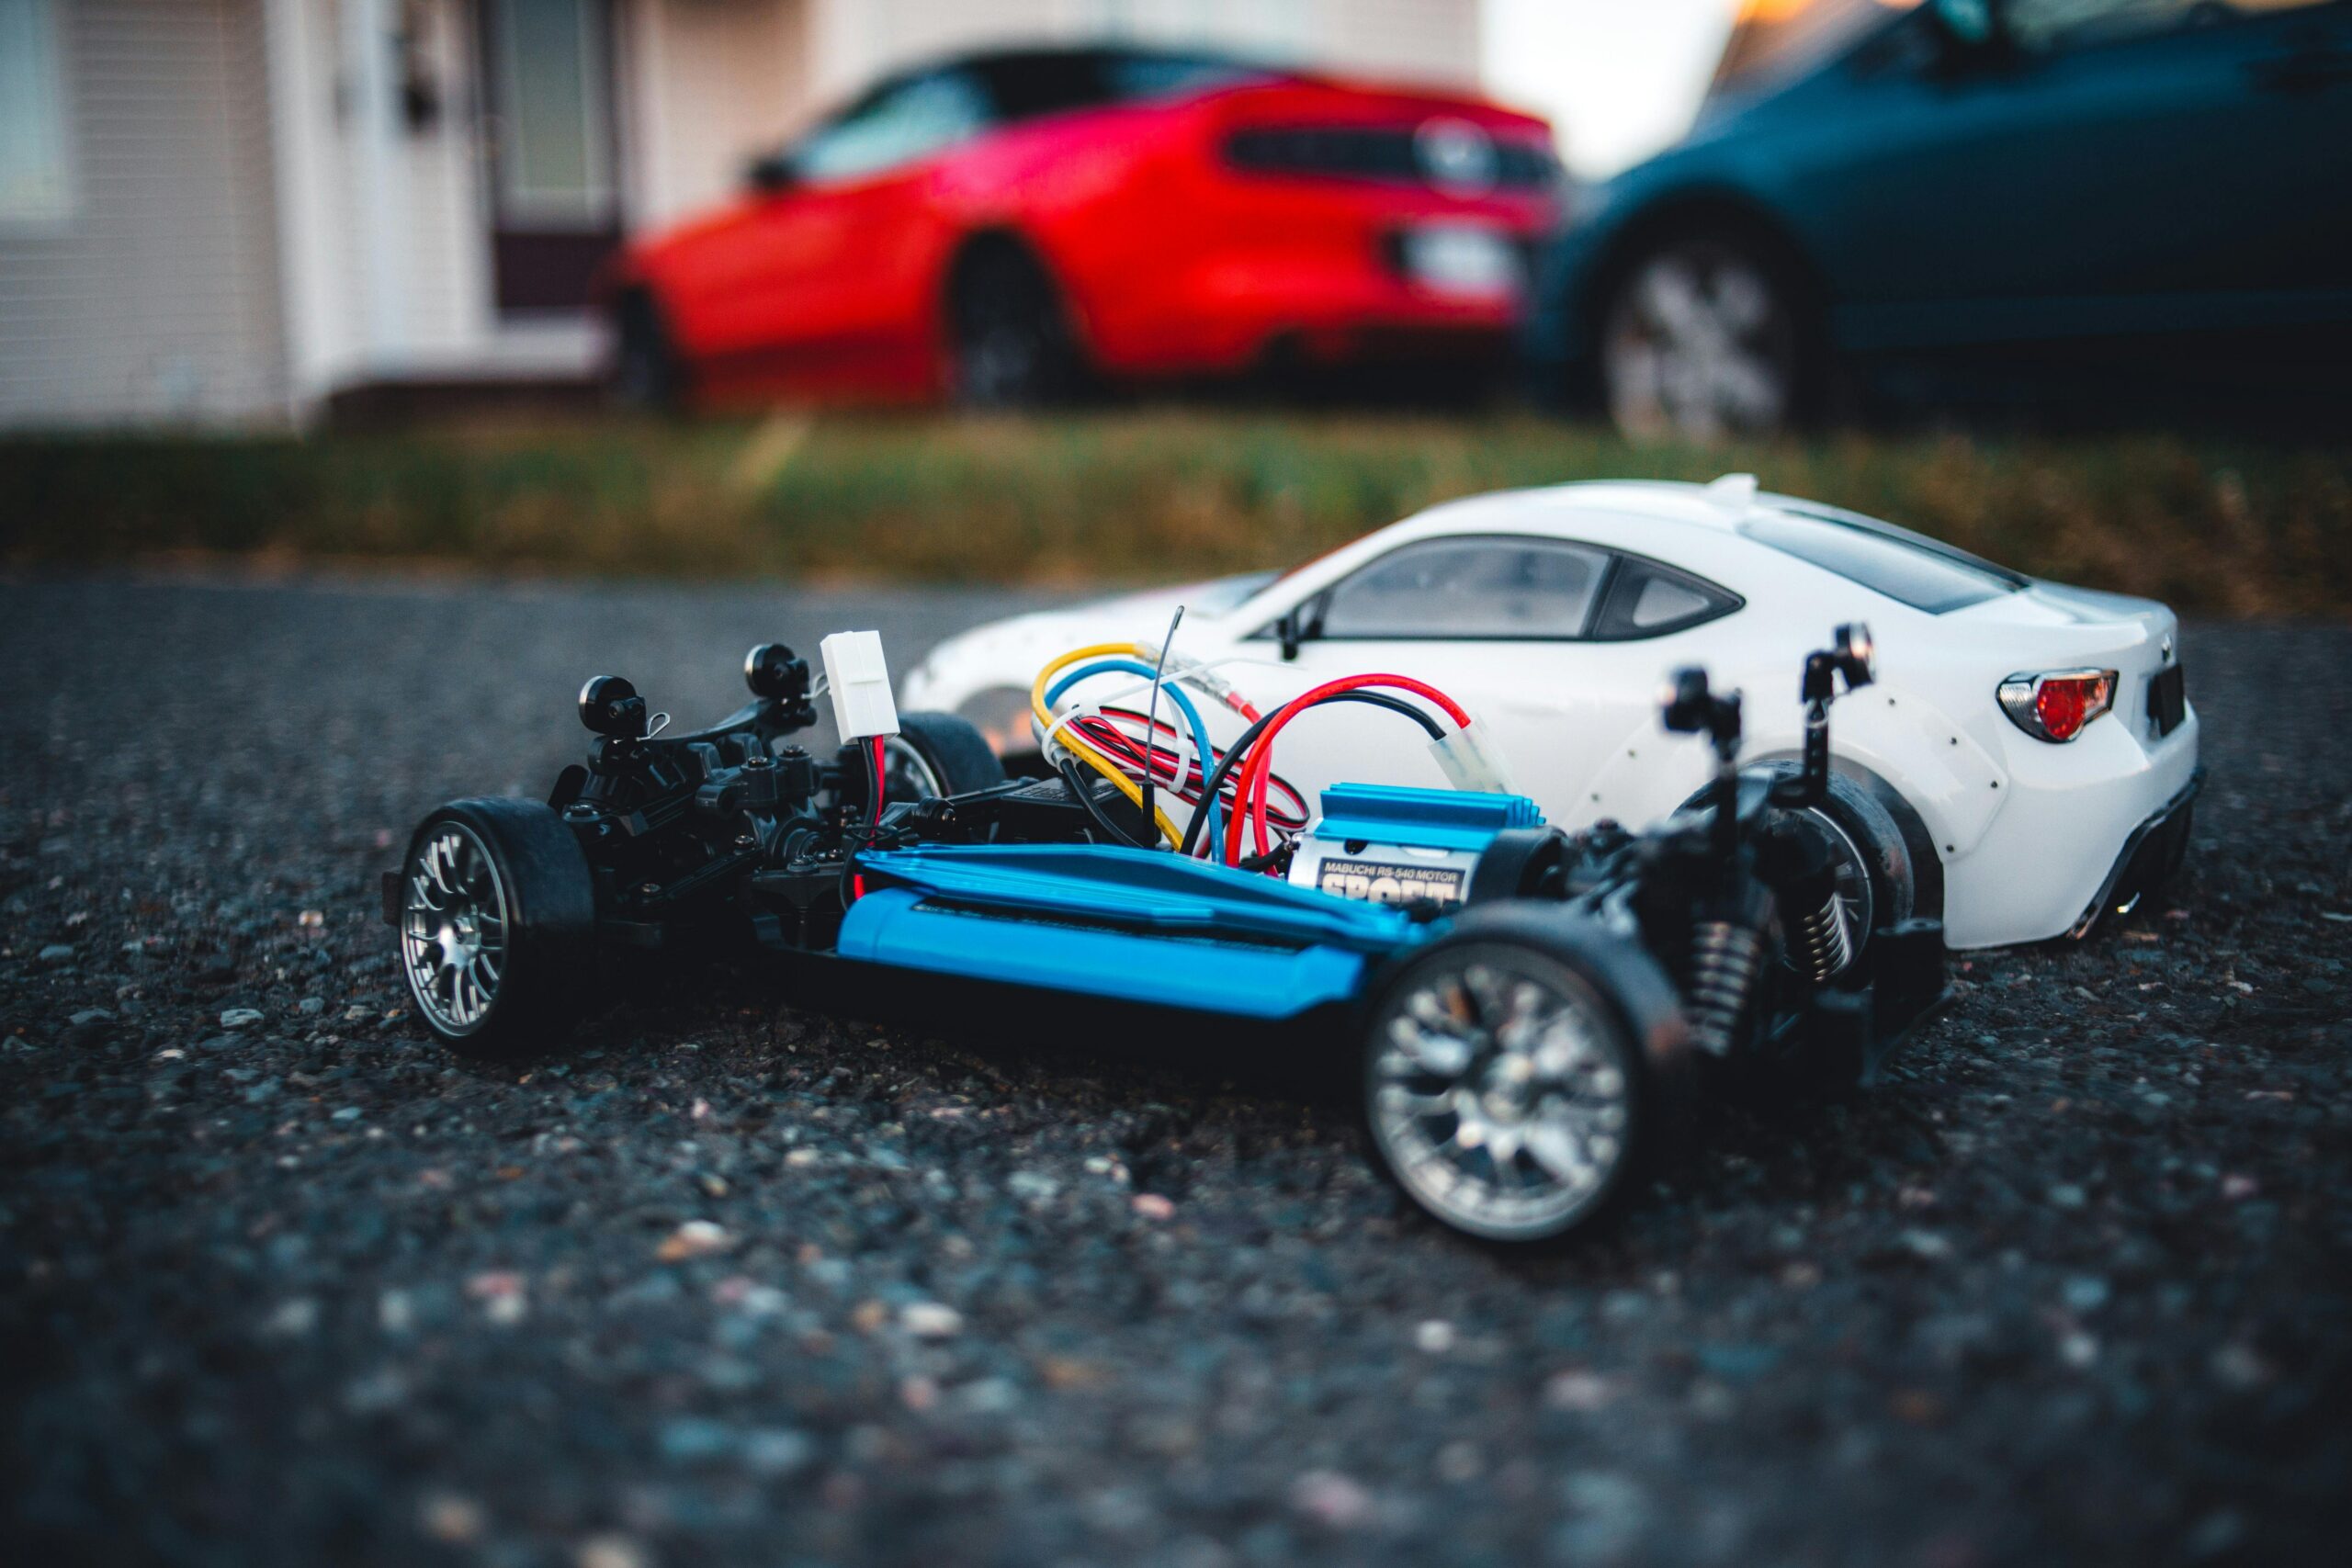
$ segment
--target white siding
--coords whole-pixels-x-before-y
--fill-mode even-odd
[[[477,0],[51,0],[58,33],[68,195],[63,216],[0,223],[0,426],[167,421],[245,423],[306,420],[335,390],[386,379],[582,374],[594,364],[597,337],[584,319],[502,320],[492,302],[479,113]],[[989,44],[1129,38],[1228,48],[1387,80],[1468,85],[1476,79],[1478,0],[616,0],[625,215],[638,232],[707,207],[735,189],[743,163],[883,73],[920,59]],[[421,124],[403,112],[403,70],[431,90],[436,111]]]
[[[808,0],[641,0],[622,12],[622,66],[628,217],[632,230],[662,225],[719,201],[741,188],[744,168],[755,155],[776,150],[813,112]]]
[[[0,425],[84,424],[131,418],[241,423],[282,418],[286,406],[261,0],[68,0],[57,7],[73,185],[70,212],[56,222],[0,227]]]
[[[1330,46],[1327,56],[1333,64],[1381,79],[1467,88],[1476,85],[1480,71],[1479,0],[1322,0],[1321,41]]]

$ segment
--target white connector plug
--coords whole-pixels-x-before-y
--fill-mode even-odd
[[[900,730],[880,635],[876,631],[837,632],[821,639],[820,654],[838,734],[844,743],[881,735],[895,735]]]
[[[1475,719],[1471,724],[1430,743],[1430,750],[1455,789],[1477,793],[1516,794],[1507,763],[1499,752],[1487,745],[1487,728]]]

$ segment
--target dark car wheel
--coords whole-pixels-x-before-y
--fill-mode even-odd
[[[1005,782],[1008,774],[978,729],[963,717],[943,713],[911,712],[899,715],[900,731],[885,741],[885,800],[908,801],[964,794]]]
[[[978,409],[1036,408],[1068,402],[1083,392],[1086,369],[1063,299],[1042,264],[1027,251],[1007,243],[978,245],[959,261],[951,281],[947,308],[954,391],[959,403]]]
[[[451,803],[428,816],[412,838],[401,869],[401,965],[413,999],[430,1029],[456,1050],[476,1057],[503,1055],[554,1044],[569,1028],[583,1001],[592,971],[595,915],[593,878],[578,842],[551,808],[537,802],[478,797]]]
[[[650,295],[638,291],[625,295],[616,305],[614,321],[614,355],[608,389],[613,400],[624,408],[649,412],[674,412],[683,402],[685,378],[658,306]]]
[[[1599,311],[1598,372],[1608,412],[1623,433],[1641,440],[1676,436],[1703,440],[1773,433],[1802,422],[1812,413],[1815,355],[1806,311],[1790,269],[1755,241],[1732,235],[1695,234],[1659,242],[1635,254],[1616,274]]]
[[[1489,1242],[1521,1245],[1554,1242],[1600,1219],[1634,1184],[1634,1177],[1680,1121],[1681,1026],[1667,980],[1640,951],[1594,933],[1570,942],[1555,910],[1533,918],[1522,907],[1471,911],[1455,931],[1402,964],[1372,1008],[1364,1045],[1363,1111],[1378,1159],[1412,1202],[1448,1226]]]

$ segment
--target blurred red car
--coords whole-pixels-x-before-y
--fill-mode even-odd
[[[752,189],[727,209],[639,243],[621,256],[608,288],[616,390],[639,404],[721,403],[786,398],[904,402],[948,398],[987,407],[1052,403],[1098,385],[1224,376],[1264,367],[1354,367],[1373,362],[1501,360],[1521,313],[1531,247],[1558,212],[1559,171],[1545,122],[1469,96],[1354,85],[1198,55],[1091,48],[978,54],[892,77],[752,171]]]

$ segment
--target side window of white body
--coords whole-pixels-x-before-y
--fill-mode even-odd
[[[1400,547],[1307,598],[1257,634],[1289,645],[1306,640],[1563,641],[1630,641],[1666,636],[1727,615],[1745,605],[1740,594],[1659,561],[1576,542],[1519,536],[1487,536],[1429,539]]]
[[[1538,538],[1491,536],[1431,539],[1408,545],[1362,568],[1329,589],[1313,617],[1310,635],[1335,640],[1403,638],[1558,640],[1582,637],[1607,564],[1607,552],[1587,546]]]

